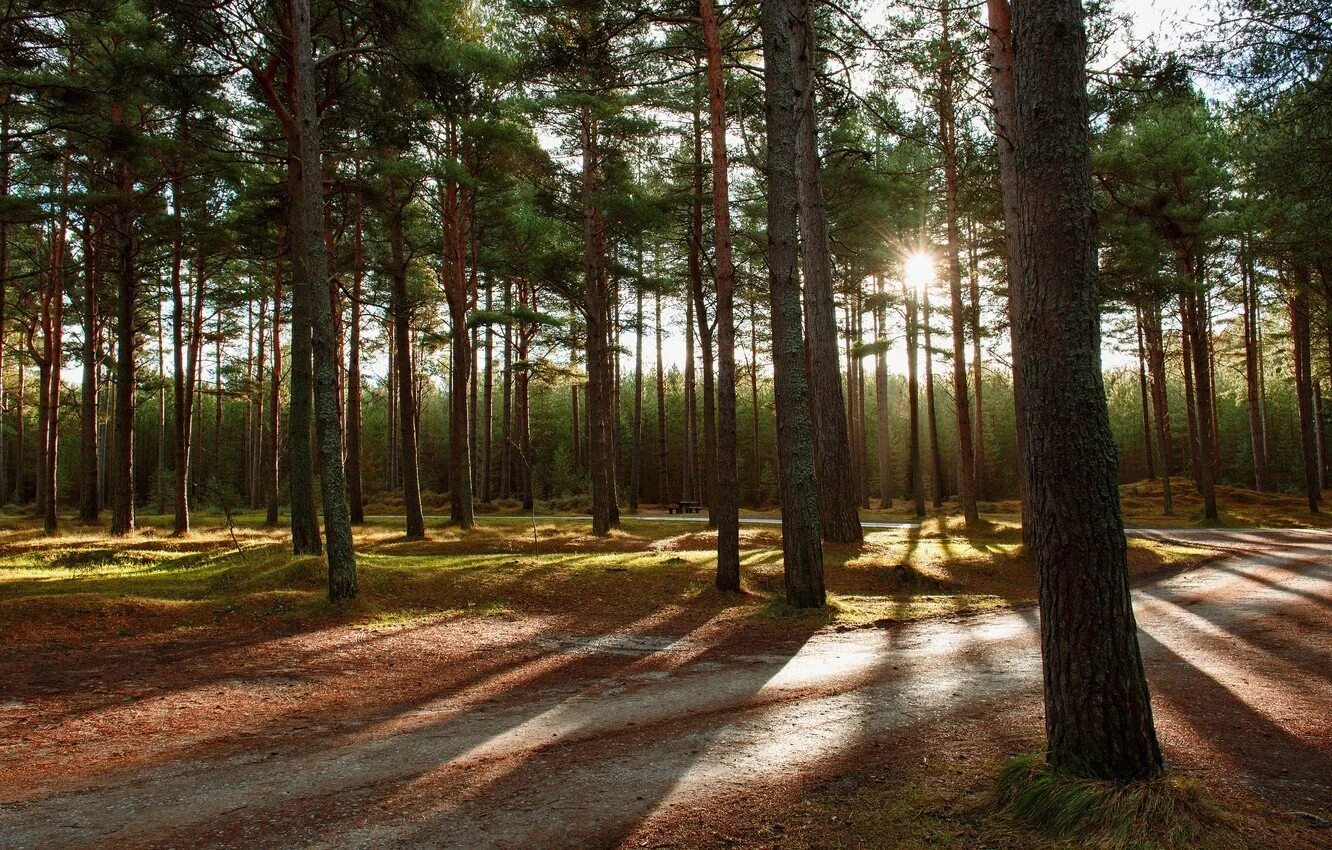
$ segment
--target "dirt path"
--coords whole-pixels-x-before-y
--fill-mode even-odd
[[[0,847],[287,846],[614,847],[658,818],[817,771],[867,745],[925,727],[937,735],[979,715],[1029,717],[1040,696],[1035,612],[1026,610],[914,624],[891,630],[738,635],[709,623],[657,617],[600,640],[563,633],[557,623],[448,624],[379,634],[349,629],[206,648],[176,643],[111,657],[37,659],[67,672],[56,692],[0,702]],[[1233,556],[1134,592],[1162,738],[1178,763],[1249,787],[1283,807],[1328,815],[1332,797],[1332,534],[1269,532],[1188,532],[1188,539],[1235,549]]]

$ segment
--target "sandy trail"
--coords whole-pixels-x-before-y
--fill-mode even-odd
[[[222,755],[186,751],[151,764],[90,777],[55,765],[22,787],[0,787],[0,847],[287,846],[614,847],[657,816],[800,774],[913,726],[946,729],[958,719],[1040,699],[1036,612],[1029,609],[912,624],[889,630],[823,631],[759,644],[711,640],[700,624],[644,623],[644,628],[596,640],[518,628],[488,649],[492,662],[454,683],[386,711],[358,712],[350,699],[342,718],[302,734],[291,702],[264,719],[264,733]],[[1332,532],[1144,532],[1220,546],[1231,552],[1223,561],[1135,590],[1135,604],[1158,713],[1202,762],[1240,778],[1284,807],[1327,813],[1332,792]],[[321,662],[351,681],[370,666],[403,666],[405,679],[377,686],[412,688],[401,641],[383,640]],[[98,705],[76,722],[97,724],[122,747],[131,730],[115,705]],[[228,690],[209,688],[190,695],[225,712]],[[426,633],[416,636],[413,653],[449,655]],[[238,676],[273,677],[272,664]],[[298,677],[302,659],[291,657],[285,667]]]

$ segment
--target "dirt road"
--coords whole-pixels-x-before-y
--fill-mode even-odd
[[[784,777],[816,773],[830,761],[909,728],[949,729],[964,717],[1030,715],[1040,696],[1035,612],[1019,610],[878,629],[751,638],[696,622],[656,618],[602,639],[563,633],[553,623],[446,624],[378,633],[347,629],[201,649],[184,644],[157,646],[114,657],[34,659],[67,671],[51,694],[0,700],[0,846],[7,847],[382,847],[616,847],[653,820],[716,798],[748,794]],[[1136,610],[1162,732],[1194,766],[1206,765],[1287,808],[1329,815],[1332,776],[1332,532],[1143,532],[1225,547],[1227,558],[1135,591]]]

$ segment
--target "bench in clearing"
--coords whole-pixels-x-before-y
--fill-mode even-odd
[[[680,501],[672,505],[668,505],[668,514],[676,514],[701,513],[701,504],[691,501]]]

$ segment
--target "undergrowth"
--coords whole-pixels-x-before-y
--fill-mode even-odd
[[[1057,773],[1048,766],[1042,753],[1012,758],[1001,771],[997,783],[997,797],[1002,810],[1019,824],[1059,842],[1108,850],[1180,850],[1198,847],[1236,847],[1225,834],[1226,816],[1196,780],[1169,774],[1158,779],[1122,784],[1074,777]]]

